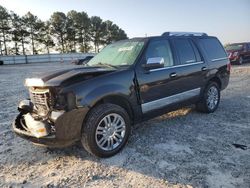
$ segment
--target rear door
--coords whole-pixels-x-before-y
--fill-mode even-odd
[[[188,92],[196,94],[200,92],[201,88],[205,86],[206,80],[206,75],[208,71],[208,69],[207,65],[204,61],[194,41],[190,38],[187,37],[183,38],[177,37],[172,40],[173,41],[174,49],[175,49],[178,60],[178,64],[175,69],[179,82],[180,85],[181,83],[180,91],[178,92]]]

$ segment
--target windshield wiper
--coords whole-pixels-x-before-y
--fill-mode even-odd
[[[110,64],[107,64],[105,63],[100,62],[95,65],[99,65],[111,67],[117,69],[118,67],[114,65]]]

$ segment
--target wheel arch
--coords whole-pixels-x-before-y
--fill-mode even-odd
[[[211,82],[213,82],[217,83],[220,89],[222,88],[222,82],[220,78],[216,76],[214,77],[213,77],[208,80],[207,85]]]
[[[134,123],[135,118],[134,113],[135,113],[130,102],[129,101],[126,96],[120,95],[116,94],[118,95],[108,95],[104,96],[93,103],[88,107],[90,108],[87,113],[85,117],[86,120],[86,118],[92,109],[93,109],[97,106],[101,104],[109,103],[117,105],[123,108],[128,113],[131,123],[132,126]]]
[[[119,95],[109,95],[107,96],[106,96],[100,99],[94,104],[92,108],[93,108],[98,105],[100,104],[109,103],[117,105],[125,109],[129,116],[132,124],[133,124],[134,120],[134,112],[132,106],[126,97]]]

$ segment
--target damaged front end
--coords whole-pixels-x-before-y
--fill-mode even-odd
[[[81,127],[84,115],[86,110],[82,109],[72,109],[67,111],[66,107],[58,104],[61,99],[53,90],[49,88],[39,87],[29,87],[30,96],[30,100],[24,100],[19,103],[18,109],[20,113],[18,115],[13,123],[13,128],[15,133],[21,137],[29,140],[36,144],[43,145],[51,147],[57,147],[66,146],[71,144],[80,139]]]
[[[13,123],[13,129],[19,136],[27,138],[32,141],[36,143],[47,145],[42,140],[46,139],[44,140],[51,141],[53,144],[56,137],[55,132],[56,132],[55,127],[55,123],[58,118],[59,117],[64,114],[65,110],[56,111],[52,111],[55,103],[55,100],[49,88],[33,87],[29,87],[30,100],[24,100],[19,103],[18,109],[20,113],[17,117]]]
[[[114,71],[115,70],[110,68],[90,67],[85,67],[83,68],[59,70],[43,73],[32,78],[27,78],[25,81],[25,86],[29,89],[30,99],[26,100],[20,102],[18,109],[20,113],[16,118],[12,125],[15,133],[21,137],[38,144],[54,147],[68,146],[81,138],[81,131],[84,118],[89,110],[89,106],[83,101],[84,99],[82,95],[82,88],[78,88],[74,85],[85,81]]]

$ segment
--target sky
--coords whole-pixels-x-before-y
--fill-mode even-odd
[[[208,35],[217,36],[223,44],[228,43],[250,41],[250,0],[0,0],[0,5],[21,15],[23,15],[29,11],[38,16],[40,19],[45,20],[49,19],[52,13],[56,11],[60,11],[66,13],[71,10],[84,11],[90,16],[99,16],[104,20],[111,20],[124,30],[127,34],[129,38],[160,35],[164,32],[169,31],[180,31],[203,32],[207,33]]]

